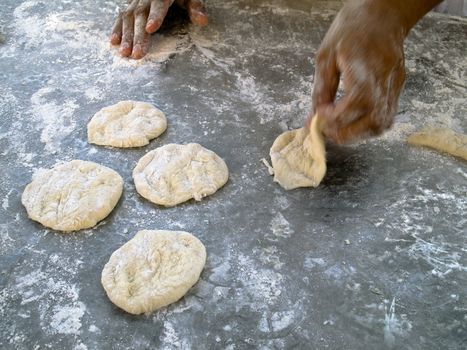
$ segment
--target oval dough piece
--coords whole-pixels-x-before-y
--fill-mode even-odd
[[[195,237],[189,233],[180,231],[144,230],[139,232],[129,241],[113,253],[102,271],[101,282],[109,298],[115,305],[132,314],[148,313],[177,301],[184,296],[187,292],[198,280],[206,262],[206,251],[204,245]]]
[[[318,118],[314,117],[310,126],[309,133],[306,128],[302,128],[290,131],[286,131],[277,137],[270,150],[270,155],[274,172],[274,181],[279,183],[284,189],[289,190],[300,187],[317,187],[322,180],[326,172],[325,146],[323,137],[318,127]]]
[[[56,230],[68,232],[93,227],[110,213],[118,202],[123,190],[123,180],[119,174],[111,169],[93,162],[78,160],[74,160],[40,173],[33,177],[33,181],[27,185],[22,195],[22,202],[26,209],[30,218],[46,226]]]
[[[173,206],[193,198],[199,201],[204,197],[214,193],[228,181],[228,169],[225,163],[218,155],[196,143],[191,143],[186,145],[170,144],[158,148],[148,153],[140,159],[133,171],[133,177],[137,191],[144,197],[154,203],[165,206]]]
[[[143,146],[148,144],[150,140],[155,138],[162,134],[167,128],[167,123],[164,113],[149,103],[134,101],[121,101],[114,105],[103,108],[94,115],[88,124],[87,128],[88,132],[88,141],[93,144],[125,148]]]
[[[442,128],[429,127],[408,137],[408,142],[411,144],[429,147],[467,160],[467,136],[462,134],[457,133],[450,129]]]

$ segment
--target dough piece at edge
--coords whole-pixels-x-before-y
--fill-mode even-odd
[[[182,231],[150,230],[141,230],[134,237],[114,252],[102,270],[101,282],[109,298],[113,303],[127,312],[134,314],[149,313],[175,302],[182,298],[198,280],[206,262],[206,250],[202,242],[190,233]]]
[[[102,108],[92,117],[87,126],[88,138],[88,142],[99,145],[123,148],[139,147],[147,145],[149,141],[161,135],[167,129],[167,122],[164,113],[151,104],[144,102],[128,100],[129,101],[121,101],[116,104]]]
[[[450,129],[444,128],[440,128],[428,127],[419,132],[413,134],[408,137],[408,143],[414,145],[419,145],[429,147],[436,150],[448,153],[450,154],[467,160],[467,135],[457,133]]]
[[[22,195],[22,203],[25,207],[30,218],[52,229],[65,232],[75,231],[92,227],[109,215],[120,199],[123,189],[123,180],[117,172],[109,168],[93,162],[78,160],[74,160],[57,166],[35,175],[32,181],[25,188]]]
[[[317,187],[323,179],[326,172],[326,158],[324,138],[320,129],[320,120],[316,115],[312,120],[309,130],[304,128],[284,132],[276,138],[270,150],[270,155],[274,172],[274,181],[279,183],[284,189],[289,190],[301,187]]]
[[[229,172],[224,160],[215,153],[194,142],[186,145],[174,144],[168,144],[149,152],[139,160],[133,171],[133,176],[136,189],[141,196],[156,204],[169,207],[185,202],[193,198],[198,201],[214,193],[228,181]]]

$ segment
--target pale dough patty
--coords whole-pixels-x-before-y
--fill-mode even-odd
[[[186,145],[174,144],[169,144],[158,148],[148,153],[140,159],[133,171],[133,176],[136,188],[139,194],[154,203],[165,206],[173,206],[193,198],[198,201],[205,197],[214,193],[228,181],[228,169],[226,164],[218,155],[196,143],[191,143]]]
[[[274,172],[274,181],[278,182],[284,189],[289,190],[299,187],[318,187],[326,172],[326,160],[324,138],[319,128],[318,117],[314,116],[309,129],[303,128],[285,132],[278,136],[274,142],[270,150],[270,155]]]
[[[78,160],[73,160],[40,173],[33,177],[33,181],[27,185],[22,195],[22,202],[26,209],[30,218],[52,229],[68,232],[93,227],[110,213],[118,202],[123,190],[123,180],[119,174],[111,169],[93,162]]]
[[[134,101],[121,101],[114,105],[103,108],[94,115],[87,126],[89,143],[100,145],[126,148],[143,146],[148,144],[150,140],[155,138],[162,134],[167,128],[167,122],[164,113],[149,103]]]
[[[177,301],[184,296],[187,292],[198,280],[206,262],[206,251],[204,245],[190,233],[179,231],[144,230],[139,232],[130,240],[114,252],[105,266],[102,272],[101,282],[109,298],[115,305],[132,314],[148,313]]]

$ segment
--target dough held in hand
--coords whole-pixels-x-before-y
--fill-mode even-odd
[[[33,177],[33,181],[27,185],[22,195],[22,202],[26,209],[30,218],[46,226],[56,230],[68,232],[93,227],[110,213],[118,202],[123,190],[123,180],[119,174],[111,169],[93,162],[78,160],[74,160],[40,173]]]
[[[326,172],[325,144],[323,136],[318,126],[319,119],[315,116],[312,120],[309,131],[306,127],[282,133],[274,142],[270,150],[270,155],[274,172],[274,181],[278,182],[284,189],[289,190],[300,187],[317,187],[322,180]]]
[[[441,151],[446,152],[450,154],[467,160],[467,136],[462,134],[456,133],[452,130],[445,128],[438,128],[430,127],[409,136],[408,141],[411,144],[425,146]]]
[[[121,101],[114,105],[103,108],[94,115],[87,126],[89,143],[100,145],[126,148],[143,146],[148,144],[150,140],[155,138],[162,134],[167,128],[167,123],[164,113],[149,103],[134,101]]]
[[[184,296],[187,292],[198,280],[206,262],[206,251],[204,245],[190,233],[180,231],[144,230],[139,232],[129,241],[113,253],[102,271],[101,282],[110,300],[116,305],[126,311],[133,314],[149,313],[153,311],[175,302]]]
[[[139,194],[154,203],[165,206],[174,206],[193,198],[198,201],[205,197],[214,193],[228,181],[228,169],[226,164],[218,155],[196,143],[191,143],[186,145],[174,144],[165,145],[149,152],[140,159],[133,171],[134,183]]]

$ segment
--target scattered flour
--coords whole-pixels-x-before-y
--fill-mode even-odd
[[[272,312],[267,311],[263,312],[261,319],[259,320],[258,329],[262,332],[266,333],[275,332],[280,332],[285,330],[296,324],[297,320],[297,313],[293,310],[286,310],[284,311]]]
[[[290,326],[294,322],[295,318],[295,312],[292,310],[288,311],[280,312],[275,312],[272,314],[271,321],[271,325],[272,331],[277,332],[285,329]]]
[[[280,259],[281,253],[276,246],[268,246],[261,249],[260,248],[259,259],[264,264],[272,266],[275,270],[280,270],[284,264]]]
[[[161,340],[164,345],[164,349],[189,349],[190,346],[187,340],[183,339],[181,340],[179,335],[174,326],[170,321],[164,320],[164,327],[163,332],[161,336]]]
[[[255,265],[254,260],[241,254],[238,257],[238,265],[239,269],[238,280],[241,281],[245,289],[241,291],[249,296],[244,301],[250,301],[251,305],[261,305],[265,302],[268,304],[272,304],[276,302],[282,293],[283,287],[284,289],[283,282],[284,278],[281,274],[272,270],[264,269],[258,269]]]
[[[54,313],[51,318],[50,326],[55,333],[60,334],[70,334],[79,335],[81,327],[81,319],[84,315],[86,311],[86,307],[83,303],[78,301],[72,306],[57,306],[52,309]]]
[[[40,268],[16,277],[11,285],[3,290],[3,298],[7,300],[13,297],[19,298],[20,302],[17,312],[28,317],[31,313],[38,314],[40,328],[45,333],[51,335],[55,334],[70,335],[74,337],[80,336],[82,331],[82,320],[88,313],[86,306],[79,298],[80,289],[77,284],[72,282],[74,276],[78,274],[83,262],[68,258],[58,254],[47,255],[44,251],[35,251],[31,251],[35,258],[34,262],[41,261],[41,266],[47,266],[47,269]],[[78,341],[76,345],[83,345]]]
[[[326,263],[324,259],[322,258],[318,258],[306,257],[304,263],[304,267],[305,269],[310,270],[317,267],[322,267],[326,266]]]
[[[401,337],[403,338],[408,336],[412,328],[412,325],[405,315],[400,316],[403,319],[398,319],[396,315],[395,303],[395,299],[394,297],[388,311],[386,303],[385,305],[384,332],[384,341],[389,349],[393,349],[396,344],[396,338]]]
[[[15,190],[10,190],[2,200],[2,206],[3,210],[7,210],[9,207],[9,197],[13,192]]]
[[[282,239],[290,237],[294,232],[291,228],[289,223],[285,218],[282,213],[278,212],[274,218],[271,221],[270,227],[272,232],[272,238],[269,234],[267,238],[271,241],[278,241]]]
[[[94,101],[101,100],[104,98],[101,93],[101,92],[97,87],[93,86],[91,86],[85,90],[85,95],[89,100]]]
[[[74,100],[56,101],[47,97],[54,93],[54,89],[50,87],[42,88],[32,95],[31,100],[32,115],[33,119],[41,124],[42,130],[40,138],[41,142],[45,143],[45,150],[50,153],[58,153],[63,139],[64,139],[73,132],[76,126],[76,121],[74,118],[74,113],[79,107]]]

